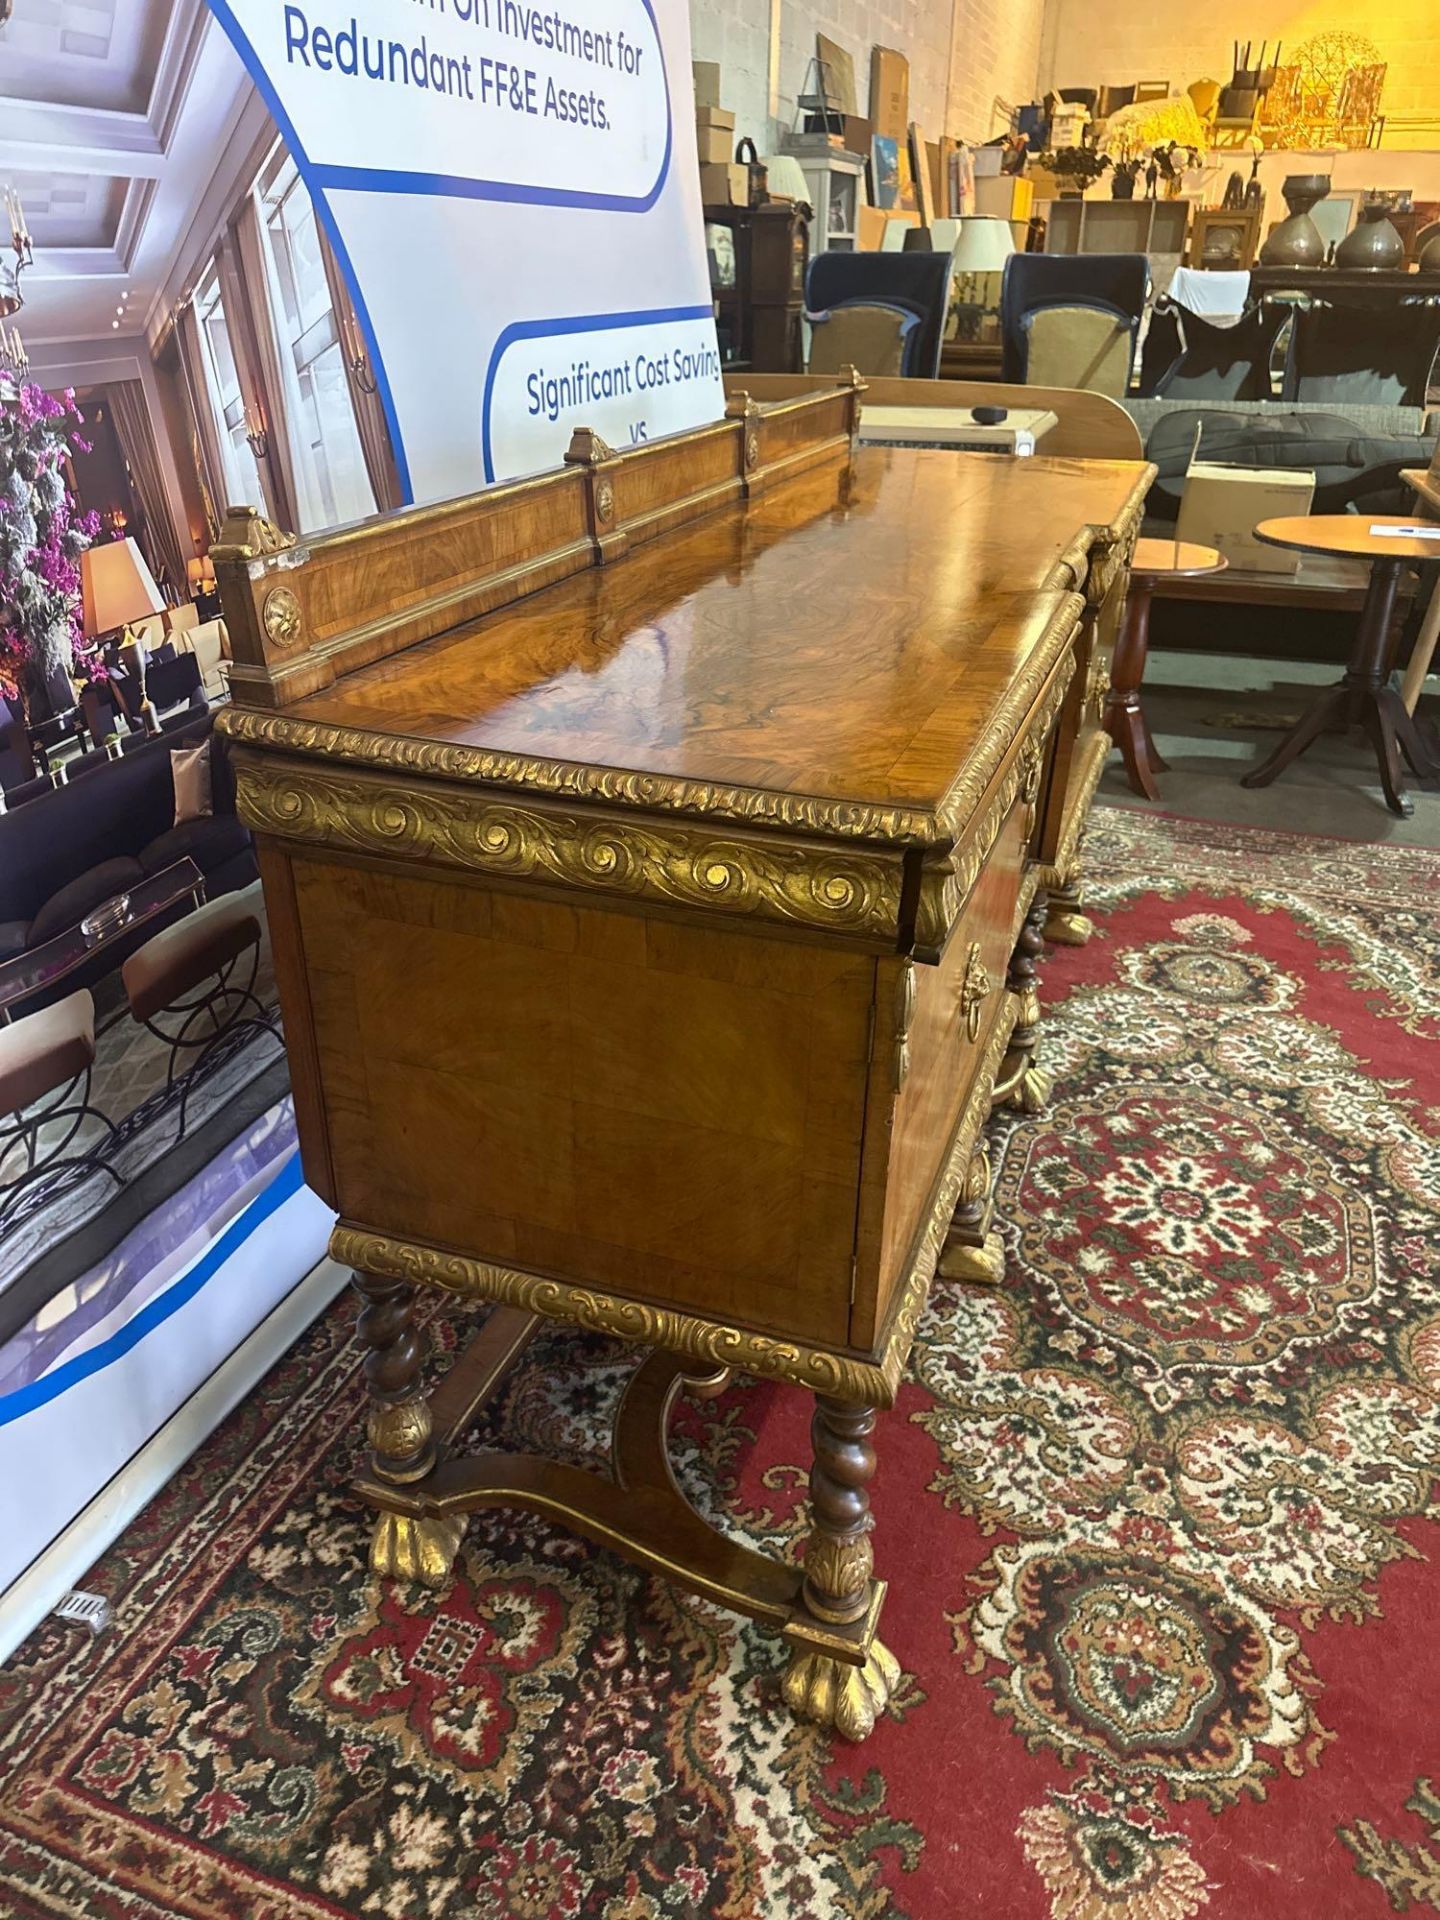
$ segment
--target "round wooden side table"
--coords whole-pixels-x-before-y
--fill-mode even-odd
[[[1255,529],[1256,538],[1276,546],[1368,561],[1371,574],[1349,661],[1342,680],[1316,698],[1270,756],[1240,780],[1247,788],[1267,785],[1327,728],[1358,724],[1364,727],[1375,749],[1382,787],[1389,810],[1404,817],[1414,810],[1403,789],[1401,751],[1418,778],[1440,772],[1400,694],[1390,683],[1390,629],[1399,579],[1404,566],[1440,562],[1440,540],[1376,530],[1409,524],[1344,515],[1280,518],[1263,522]]]
[[[1154,773],[1167,767],[1156,748],[1139,700],[1148,654],[1148,629],[1153,584],[1161,576],[1196,576],[1222,571],[1228,563],[1217,550],[1191,543],[1143,538],[1135,546],[1124,619],[1114,652],[1104,725],[1115,743],[1120,748],[1131,787],[1153,801],[1160,797]]]

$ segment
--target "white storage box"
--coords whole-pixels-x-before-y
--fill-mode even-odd
[[[1233,568],[1280,574],[1297,572],[1301,553],[1265,544],[1254,538],[1254,527],[1267,519],[1308,515],[1314,496],[1314,475],[1294,470],[1245,468],[1196,461],[1189,470],[1180,506],[1177,539],[1217,549]]]

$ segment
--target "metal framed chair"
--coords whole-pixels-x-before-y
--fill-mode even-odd
[[[11,1226],[34,1206],[43,1185],[47,1197],[57,1191],[57,1176],[68,1175],[77,1182],[100,1170],[123,1186],[123,1177],[96,1143],[78,1154],[71,1151],[86,1121],[96,1121],[102,1130],[101,1140],[107,1148],[118,1136],[114,1123],[90,1101],[95,1053],[94,1003],[89,990],[83,990],[0,1028],[0,1180],[20,1156],[23,1170],[0,1187],[0,1224]]]
[[[1417,301],[1386,309],[1319,303],[1295,310],[1282,383],[1282,399],[1317,405],[1374,405],[1424,407],[1430,378],[1440,347],[1440,307]],[[1417,289],[1425,283],[1417,277]]]
[[[220,896],[151,938],[125,961],[121,972],[132,1018],[168,1046],[167,1091],[183,1077],[178,1130],[183,1136],[188,1100],[201,1070],[221,1043],[242,1030],[264,1030],[279,1042],[278,1014],[265,1006],[254,991],[258,968],[263,906],[259,882],[241,891]]]

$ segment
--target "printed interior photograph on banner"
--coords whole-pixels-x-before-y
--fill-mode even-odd
[[[558,464],[577,425],[622,448],[715,419],[724,412],[696,166],[688,14],[682,0],[618,0],[548,9],[511,0],[344,0],[115,0],[103,54],[18,15],[4,38],[6,140],[21,163],[4,177],[36,239],[23,326],[30,344],[148,338],[142,382],[154,414],[157,477],[192,517],[217,528],[227,504],[253,504],[284,529],[305,534],[409,502],[429,502]],[[111,155],[95,155],[95,110],[137,118]],[[491,424],[496,391],[507,397],[503,432]]]
[[[266,907],[220,711],[244,690],[212,558],[232,508],[259,514],[265,541],[293,541],[560,466],[577,427],[623,449],[720,418],[724,405],[701,219],[688,17],[682,0],[216,0],[107,0],[93,8],[0,4],[0,1033],[23,1051],[27,1103],[40,1078],[41,1121],[0,1113],[0,1469],[18,1504],[0,1513],[0,1659],[95,1533],[83,1515],[122,1469],[133,1489],[158,1484],[202,1434],[189,1413],[183,1441],[162,1439],[191,1396],[260,1372],[346,1278],[323,1258],[333,1212],[303,1181]],[[43,1501],[19,1463],[41,1449],[49,1462]]]

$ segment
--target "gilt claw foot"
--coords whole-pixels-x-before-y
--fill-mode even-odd
[[[830,1728],[854,1743],[866,1739],[900,1683],[900,1664],[878,1638],[874,1638],[863,1666],[855,1666],[818,1652],[795,1650],[782,1682],[783,1697],[794,1713]]]
[[[1086,915],[1078,911],[1059,909],[1052,909],[1046,921],[1044,929],[1045,938],[1051,943],[1077,947],[1086,945],[1094,932],[1093,921]]]
[[[1003,1243],[999,1232],[992,1231],[985,1234],[981,1246],[952,1242],[945,1247],[938,1264],[938,1273],[943,1279],[994,1286],[1000,1285],[1004,1277],[1004,1256]]]
[[[1050,1075],[1036,1066],[1028,1066],[1007,1093],[1003,1105],[1029,1115],[1041,1113],[1049,1101],[1052,1089],[1052,1080]]]
[[[371,1571],[381,1576],[434,1588],[444,1587],[450,1576],[466,1523],[464,1515],[418,1517],[382,1511],[376,1519],[370,1555]]]

